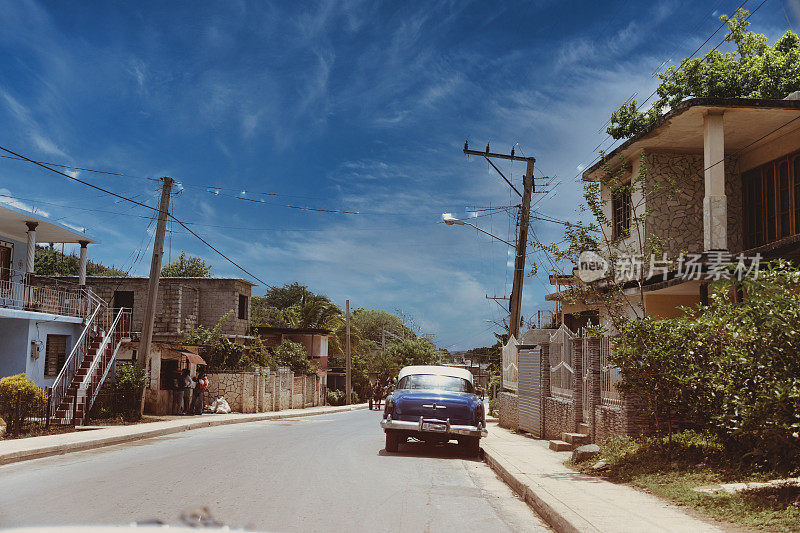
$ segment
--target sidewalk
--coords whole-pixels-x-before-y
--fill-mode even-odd
[[[554,452],[549,450],[547,441],[534,439],[513,433],[489,422],[489,434],[482,442],[486,463],[521,496],[558,532],[641,532],[645,531],[694,532],[724,531],[724,529],[688,515],[677,506],[630,487],[613,483],[569,469],[562,463],[570,458],[570,452]]]
[[[342,412],[367,408],[367,403],[348,406],[328,406],[247,414],[209,414],[180,417],[168,420],[121,426],[110,426],[60,434],[0,441],[0,465],[107,446],[172,434],[189,430],[222,425],[301,417]]]

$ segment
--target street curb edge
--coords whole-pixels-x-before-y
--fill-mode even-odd
[[[558,533],[595,533],[599,530],[556,498],[543,489],[537,490],[523,478],[524,474],[516,475],[511,472],[513,466],[503,459],[501,455],[488,446],[482,445],[484,460],[491,469],[495,471],[502,480],[513,490]]]

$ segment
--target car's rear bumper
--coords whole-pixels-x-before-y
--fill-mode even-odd
[[[444,435],[456,435],[478,437],[485,437],[488,433],[484,423],[480,422],[478,426],[468,425],[450,425],[449,420],[427,419],[421,418],[417,421],[411,421],[393,420],[390,415],[389,417],[382,419],[380,425],[385,430],[399,430],[414,433],[420,433]],[[424,422],[431,422],[435,423],[446,424],[447,430],[443,432],[439,431],[423,431],[422,427]]]

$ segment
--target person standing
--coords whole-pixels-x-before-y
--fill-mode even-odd
[[[177,380],[175,394],[175,414],[180,415],[186,414],[185,410],[188,403],[186,399],[187,394],[192,382],[189,369],[187,368],[182,371]]]
[[[190,411],[191,414],[200,415],[203,413],[204,401],[204,394],[208,384],[208,379],[205,374],[205,370],[200,370],[196,379]]]

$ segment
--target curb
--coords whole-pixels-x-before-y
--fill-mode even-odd
[[[536,486],[535,482],[520,472],[512,472],[516,469],[499,454],[489,447],[482,445],[484,460],[491,469],[508,485],[551,527],[559,533],[583,533],[590,532],[594,533],[601,531],[543,488]]]
[[[34,449],[0,454],[0,466],[19,462],[75,452],[88,450],[173,434],[196,429],[226,425],[290,418],[296,418],[330,414],[366,409],[367,404],[354,406],[342,407],[319,412],[297,413],[286,413],[279,411],[275,411],[248,418],[215,420],[202,420],[188,423],[181,426],[146,430],[133,434],[100,438],[89,441],[40,447]]]

